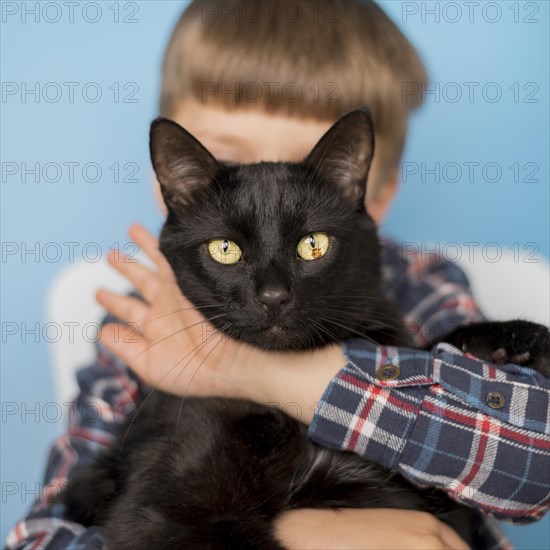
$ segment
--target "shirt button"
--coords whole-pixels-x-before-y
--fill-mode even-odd
[[[489,406],[494,409],[501,409],[505,404],[505,398],[503,394],[499,392],[489,392],[487,395],[486,401]]]
[[[399,377],[400,373],[400,369],[399,366],[389,363],[378,368],[376,372],[377,378],[384,381],[393,380]]]

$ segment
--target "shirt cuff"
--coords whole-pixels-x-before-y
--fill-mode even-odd
[[[395,469],[398,465],[410,432],[418,416],[423,399],[433,381],[431,377],[432,358],[429,353],[412,349],[376,345],[364,340],[352,339],[344,343],[344,353],[348,362],[331,381],[318,404],[308,431],[308,437],[326,447],[354,452],[389,469]]]

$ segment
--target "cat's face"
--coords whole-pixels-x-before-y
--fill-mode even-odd
[[[181,290],[217,328],[236,338],[265,349],[306,349],[353,336],[372,318],[373,323],[379,294],[379,246],[374,222],[363,207],[367,176],[373,153],[373,131],[370,116],[366,110],[358,110],[342,117],[323,137],[304,161],[297,163],[263,163],[243,165],[228,165],[217,162],[204,147],[179,125],[165,119],[157,119],[151,127],[151,156],[169,213],[160,237],[160,248],[172,266]]]

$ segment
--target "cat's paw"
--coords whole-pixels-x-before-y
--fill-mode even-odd
[[[545,326],[522,320],[514,321],[476,323],[459,327],[444,337],[440,341],[451,343],[463,351],[480,359],[496,365],[511,363],[532,368],[550,377],[550,330]]]

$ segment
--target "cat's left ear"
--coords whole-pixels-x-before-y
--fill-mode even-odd
[[[190,204],[193,195],[197,190],[209,186],[215,179],[219,165],[210,152],[195,138],[186,130],[174,121],[160,117],[153,121],[150,131],[150,148],[151,160],[160,185],[164,200],[169,210]]]
[[[367,108],[362,108],[350,112],[344,115],[327,131],[304,161],[314,173],[319,175],[338,186],[344,196],[348,198],[356,207],[363,207],[366,188],[367,177],[374,153],[374,131],[371,114]]]

